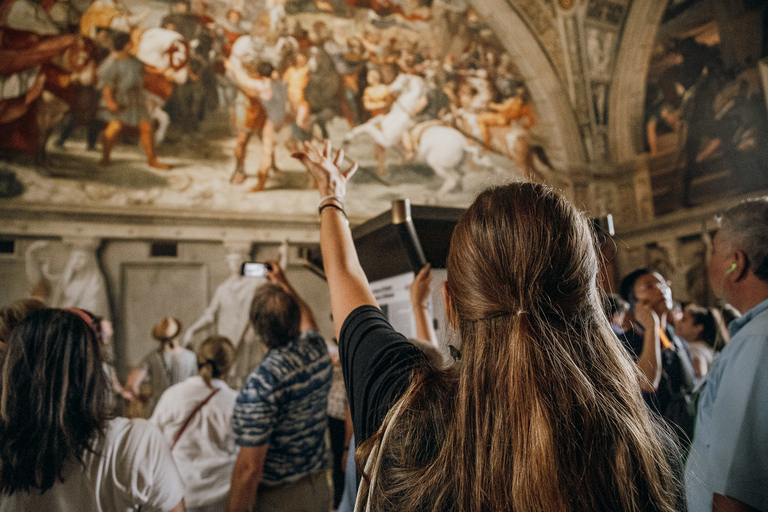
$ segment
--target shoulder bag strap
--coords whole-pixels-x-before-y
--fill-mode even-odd
[[[371,509],[371,496],[382,461],[384,447],[390,436],[393,424],[399,416],[404,405],[404,400],[401,398],[397,404],[391,419],[385,428],[381,441],[378,446],[374,447],[369,456],[366,462],[364,470],[366,474],[370,474],[371,476],[368,488],[366,503],[362,504],[360,488],[358,488],[354,510],[356,512],[369,512]],[[364,483],[362,480],[360,486]]]
[[[197,414],[200,410],[221,388],[216,388],[202,401],[201,401],[189,415],[183,424],[174,437],[173,444],[172,442],[171,450],[173,449],[181,436],[188,426],[193,417]]]
[[[165,358],[164,346],[161,346],[157,352],[163,371],[163,375],[165,379],[165,383],[167,387],[170,387],[172,382],[171,375],[171,370]],[[156,381],[153,386],[157,385]]]

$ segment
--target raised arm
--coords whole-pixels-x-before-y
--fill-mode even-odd
[[[315,145],[305,144],[305,151],[292,155],[305,165],[314,179],[321,196],[319,207],[321,223],[320,237],[323,262],[330,289],[331,303],[335,332],[338,339],[344,321],[353,310],[362,305],[373,305],[378,307],[369,286],[367,278],[360,264],[344,209],[344,198],[346,190],[346,183],[357,169],[357,164],[353,165],[344,173],[339,168],[344,158],[344,151],[340,149],[333,159],[330,141],[326,141],[321,153]]]
[[[271,92],[271,87],[268,81],[263,79],[252,78],[242,66],[238,58],[230,58],[225,61],[225,66],[227,70],[231,71],[235,79],[238,88],[242,90],[244,94],[250,97],[256,98],[262,95]]]
[[[191,325],[185,330],[182,340],[182,346],[186,347],[190,347],[192,343],[194,335],[200,330],[214,323],[217,314],[221,306],[221,298],[218,290],[217,289],[210,304],[206,308],[201,316]]]
[[[645,332],[643,336],[643,348],[639,355],[636,363],[646,379],[641,379],[640,386],[643,391],[648,392],[656,392],[660,383],[662,373],[661,358],[661,344],[659,334],[659,330],[660,322],[658,316],[646,302],[640,302],[636,305],[635,314],[635,318],[645,328]]]

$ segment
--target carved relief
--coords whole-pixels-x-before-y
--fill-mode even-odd
[[[581,64],[581,46],[578,35],[578,28],[574,17],[570,16],[564,20],[564,25],[568,56],[571,68],[571,78],[573,85],[575,95],[573,99],[574,103],[573,107],[577,115],[577,119],[581,125],[585,125],[589,124],[589,115],[586,100],[583,68]]]
[[[600,131],[593,130],[593,132],[589,138],[589,142],[591,149],[590,157],[592,161],[607,161],[607,144],[606,135]]]
[[[45,300],[53,307],[75,307],[87,310],[96,315],[111,319],[110,307],[105,279],[100,267],[96,254],[101,240],[87,240],[74,240],[65,244],[69,254],[64,258],[49,242],[41,240],[34,242],[27,248],[25,261],[28,280],[33,287],[32,294]],[[65,258],[66,263],[61,274],[52,269],[61,268]]]
[[[607,125],[607,104],[609,85],[601,82],[593,82],[591,85],[591,89],[592,103],[595,123],[598,125]]]
[[[594,20],[607,23],[614,25],[620,25],[624,19],[625,6],[618,3],[605,0],[590,0],[587,9],[587,17]]]
[[[590,70],[593,75],[604,76],[608,75],[612,64],[614,50],[616,45],[617,37],[615,33],[611,31],[603,31],[594,27],[588,27],[586,30],[586,47]]]

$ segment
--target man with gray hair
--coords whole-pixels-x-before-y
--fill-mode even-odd
[[[743,202],[727,210],[720,219],[720,228],[715,237],[709,267],[709,278],[713,290],[745,315],[730,324],[731,340],[708,372],[700,397],[694,440],[686,467],[686,492],[689,512],[768,510],[768,383],[768,196]]]

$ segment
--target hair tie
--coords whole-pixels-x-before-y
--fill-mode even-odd
[[[198,369],[202,369],[205,365],[210,365],[215,372],[216,368],[216,362],[210,359],[207,359],[203,362],[198,364]]]

